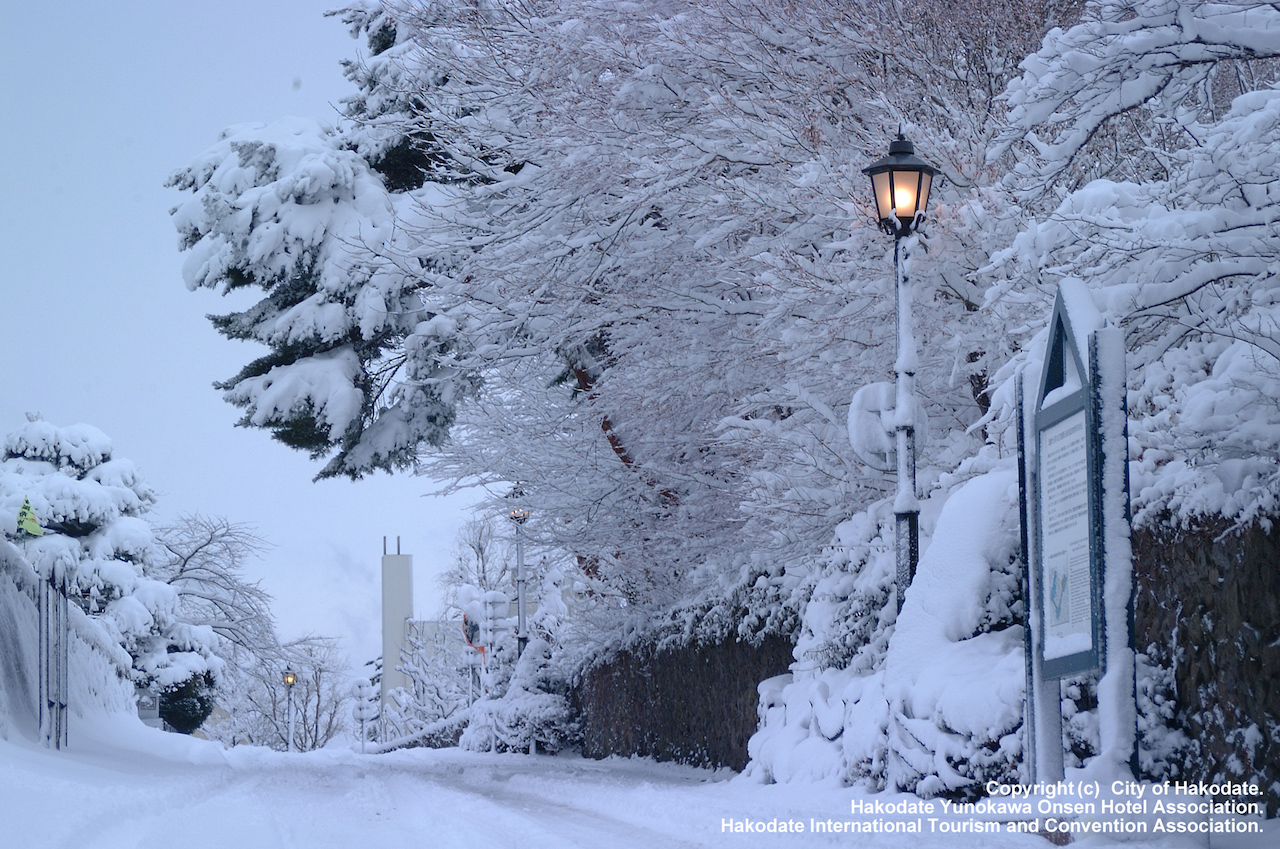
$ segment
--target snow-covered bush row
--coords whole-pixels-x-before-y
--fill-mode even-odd
[[[905,789],[924,795],[963,796],[980,792],[987,780],[1015,780],[1021,756],[1022,701],[1024,684],[1022,602],[1018,576],[1017,479],[1010,462],[1002,461],[978,475],[973,467],[953,488],[925,502],[922,523],[924,554],[902,610],[891,622],[895,595],[882,588],[893,583],[892,515],[881,516],[872,539],[849,547],[861,557],[852,564],[838,557],[818,584],[808,609],[792,673],[761,683],[761,730],[751,739],[749,773],[764,781],[830,781]],[[873,598],[885,598],[879,606],[861,607],[858,581],[870,583]],[[852,657],[840,660],[839,640],[851,638],[857,644]],[[872,530],[851,525],[844,529],[852,536]]]

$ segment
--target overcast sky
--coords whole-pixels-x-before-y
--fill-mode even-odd
[[[384,535],[415,557],[415,607],[420,616],[436,611],[434,573],[448,563],[469,497],[423,497],[438,486],[411,476],[311,483],[319,464],[271,440],[266,432],[233,427],[239,413],[210,384],[234,375],[257,352],[218,336],[204,315],[245,305],[224,303],[214,292],[187,292],[180,275],[182,259],[167,212],[182,196],[162,186],[169,172],[189,163],[229,125],[299,115],[337,121],[333,104],[350,91],[338,64],[361,48],[338,19],[322,17],[338,0],[221,0],[217,2],[37,3],[0,0],[3,17],[0,196],[0,437],[22,424],[29,410],[60,426],[83,422],[106,431],[118,455],[133,460],[160,497],[155,519],[198,511],[252,524],[275,546],[252,570],[272,596],[283,637],[312,633],[341,636],[356,666],[380,652],[378,569]]]

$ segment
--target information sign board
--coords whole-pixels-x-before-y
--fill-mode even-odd
[[[1034,485],[1037,579],[1040,632],[1038,652],[1045,678],[1058,678],[1102,668],[1101,546],[1101,490],[1097,435],[1097,413],[1092,407],[1090,371],[1078,347],[1067,310],[1060,297],[1051,320],[1051,333],[1040,392],[1036,395]]]
[[[1090,549],[1091,540],[1087,438],[1085,410],[1080,410],[1041,430],[1039,459],[1041,548],[1042,556],[1042,620],[1044,624],[1043,657],[1049,661],[1093,650],[1093,602]]]
[[[1065,771],[1062,725],[1062,678],[1098,671],[1098,712],[1113,718],[1117,729],[1136,727],[1135,664],[1131,626],[1133,593],[1128,498],[1124,332],[1107,326],[1087,289],[1078,281],[1062,281],[1056,298],[1037,392],[1027,398],[1021,374],[1015,380],[1021,532],[1027,605],[1026,681],[1027,707],[1023,724],[1027,771],[1034,781],[1062,781]],[[1102,740],[1110,758],[1129,760],[1137,776],[1135,735],[1120,731]]]

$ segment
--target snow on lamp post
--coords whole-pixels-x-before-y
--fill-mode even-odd
[[[287,720],[288,728],[287,732],[286,751],[293,752],[294,728],[294,721],[293,698],[292,693],[293,687],[296,682],[296,676],[291,668],[286,668],[283,673],[282,677],[283,681],[286,686],[287,696]]]
[[[897,354],[895,362],[895,389],[894,420],[897,487],[894,505],[895,521],[897,604],[901,610],[906,588],[914,577],[919,554],[918,534],[919,504],[916,489],[916,455],[917,401],[915,395],[915,375],[917,367],[917,348],[912,319],[912,294],[904,254],[909,254],[911,242],[904,243],[916,228],[927,207],[931,185],[937,169],[915,156],[913,144],[900,133],[890,145],[889,154],[862,170],[870,177],[880,225],[894,240],[894,257],[897,309]]]
[[[508,514],[515,526],[517,571],[517,657],[521,657],[528,641],[526,626],[526,578],[524,564],[523,538],[522,527],[530,515],[530,511],[523,507],[513,507]],[[517,487],[511,492],[511,497],[516,498],[523,496],[523,491]]]

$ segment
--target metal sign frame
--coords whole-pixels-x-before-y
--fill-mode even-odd
[[[1089,292],[1076,281],[1068,294],[1066,281],[1058,289],[1039,386],[1024,394],[1023,372],[1015,380],[1022,550],[1027,606],[1023,781],[1061,781],[1065,773],[1062,725],[1062,678],[1097,670],[1099,709],[1132,720],[1133,731],[1103,737],[1104,755],[1128,760],[1137,776],[1135,666],[1132,619],[1134,594],[1130,534],[1127,419],[1124,334],[1119,328],[1109,327],[1087,300]],[[1045,602],[1047,580],[1059,580],[1058,592],[1084,587],[1081,557],[1087,551],[1088,592],[1070,599],[1067,621]],[[1072,315],[1090,326],[1072,328]]]
[[[1104,554],[1103,539],[1102,465],[1096,367],[1092,359],[1086,360],[1078,349],[1068,312],[1059,294],[1051,320],[1051,332],[1040,383],[1035,396],[1035,453],[1030,476],[1032,499],[1029,512],[1036,541],[1033,568],[1038,571],[1034,602],[1040,612],[1036,655],[1044,679],[1057,679],[1092,671],[1105,671],[1105,657],[1102,590]],[[1059,428],[1081,414],[1083,419],[1083,447],[1087,497],[1088,587],[1086,596],[1089,607],[1089,647],[1060,656],[1045,658],[1047,631],[1045,532],[1043,517],[1045,506],[1043,471],[1045,464],[1044,440],[1046,432]],[[1049,393],[1066,385],[1069,368],[1080,377],[1079,388],[1043,408],[1043,401]]]

